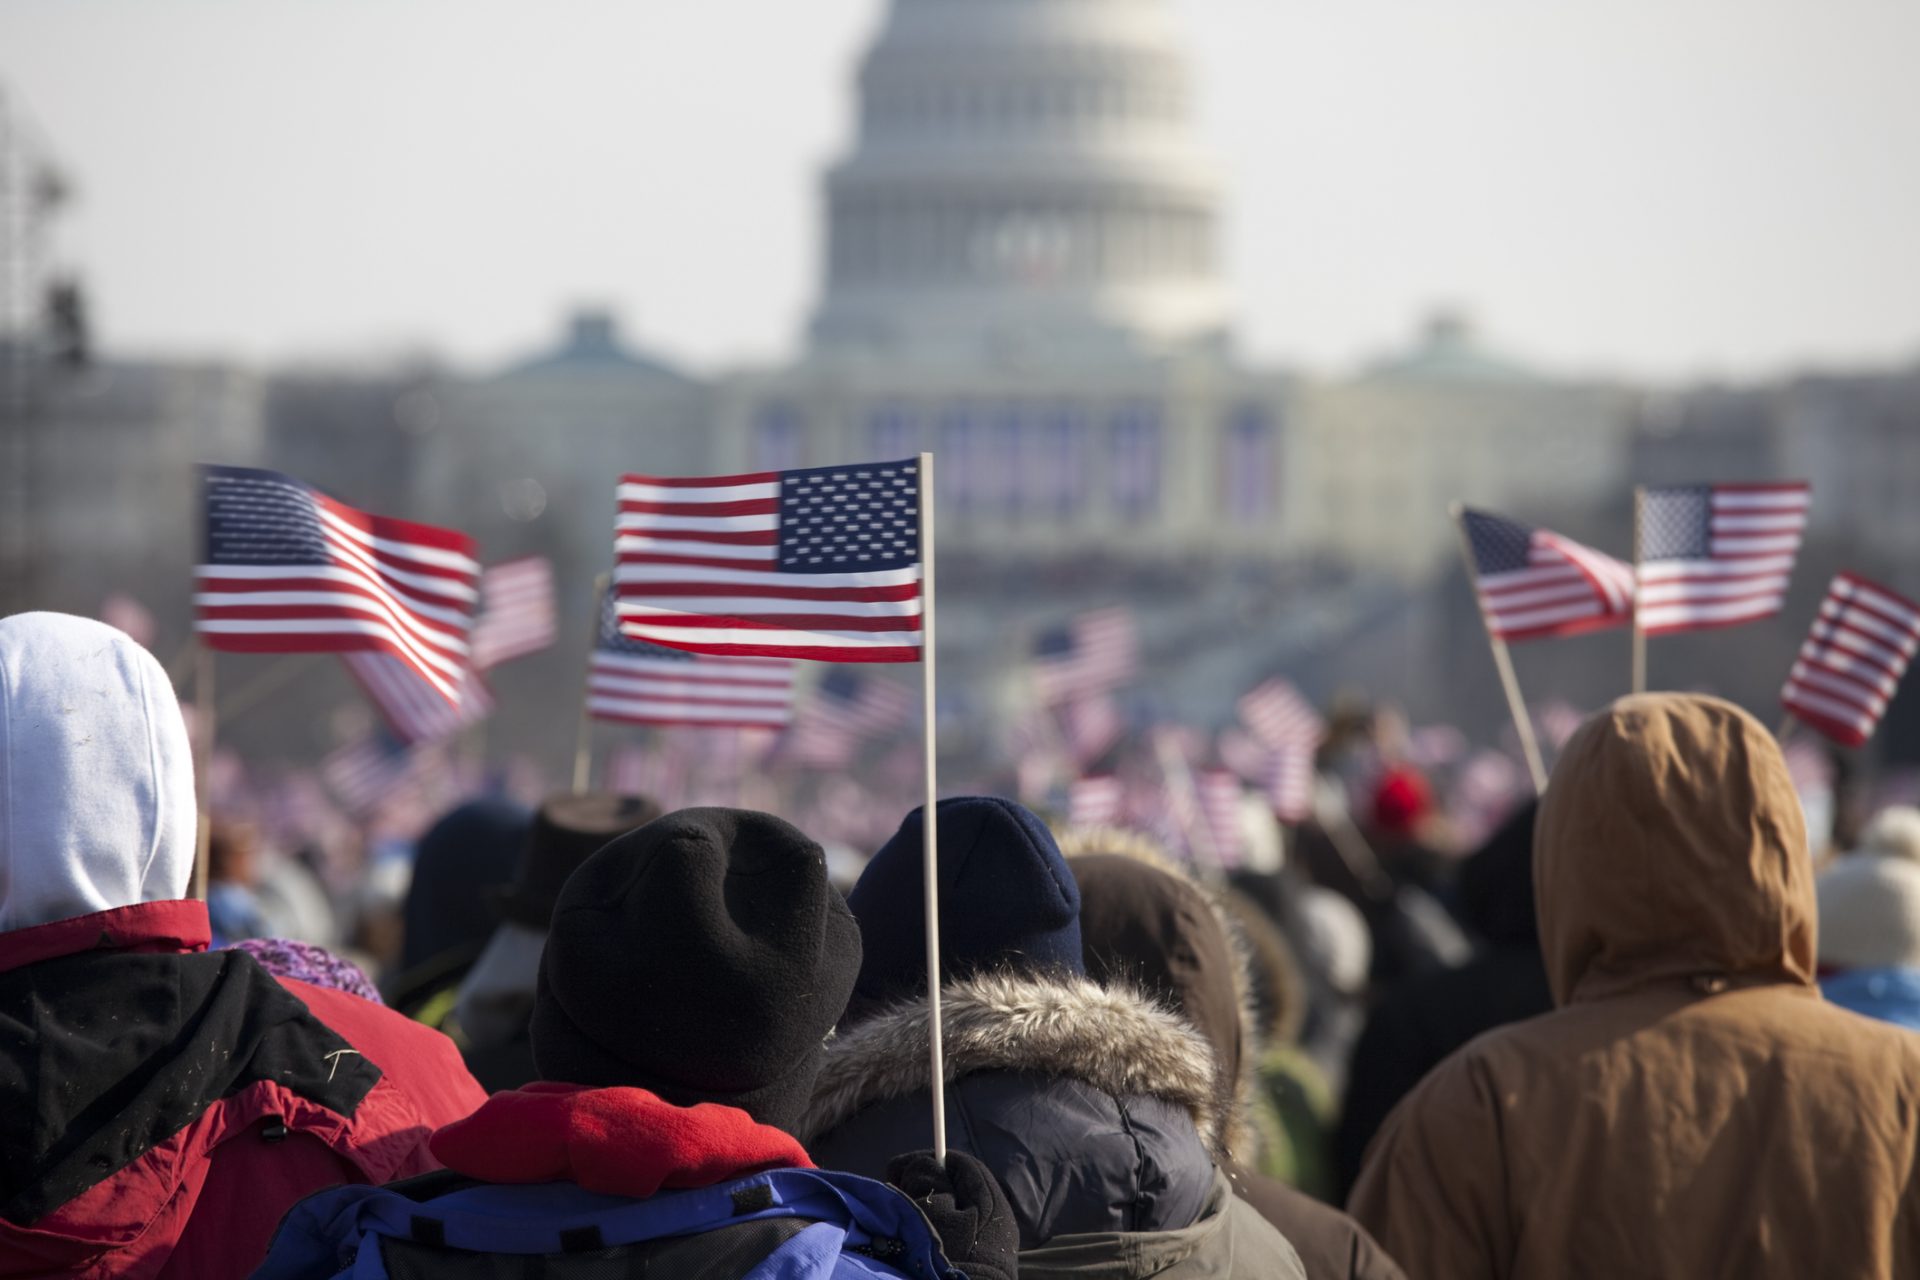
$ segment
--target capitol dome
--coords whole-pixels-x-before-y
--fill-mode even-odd
[[[885,21],[859,70],[858,136],[851,154],[826,174],[826,284],[810,333],[815,351],[945,360],[1001,356],[1114,357],[1220,346],[1227,328],[1227,301],[1218,266],[1219,179],[1192,137],[1190,74],[1165,0],[892,0]]]

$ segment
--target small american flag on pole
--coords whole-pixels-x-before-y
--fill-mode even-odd
[[[1068,824],[1075,827],[1111,826],[1122,820],[1126,793],[1124,785],[1119,778],[1109,775],[1079,778],[1068,785]]]
[[[708,657],[624,636],[616,618],[616,606],[610,593],[603,600],[597,641],[590,660],[587,695],[589,716],[596,719],[662,726],[781,727],[791,720],[794,691],[794,663],[786,658]]]
[[[1277,820],[1288,824],[1300,824],[1313,816],[1316,774],[1313,748],[1301,744],[1273,749],[1268,758],[1263,786],[1266,799]]]
[[[492,694],[478,675],[470,672],[462,682],[457,700],[450,702],[419,676],[410,665],[387,653],[359,652],[341,655],[347,670],[377,708],[396,740],[408,745],[441,741],[486,718],[496,706]]]
[[[1870,738],[1897,691],[1900,681],[1920,646],[1920,606],[1877,584],[1849,573],[1841,573],[1833,581],[1788,677],[1782,696],[1784,706],[1800,720],[1842,746],[1859,747]]]
[[[1212,855],[1219,866],[1236,867],[1244,858],[1244,836],[1241,824],[1242,789],[1240,780],[1231,770],[1217,769],[1201,772],[1196,780],[1200,813]]]
[[[1471,553],[1476,589],[1488,629],[1496,637],[1509,641],[1565,636],[1625,625],[1632,621],[1635,587],[1633,567],[1564,536],[1507,518],[1467,508],[1459,512]]]
[[[921,656],[922,618],[918,462],[901,461],[699,478],[628,475],[620,482],[614,582],[622,628],[629,637],[690,652],[851,662],[918,662]]]
[[[278,472],[206,465],[202,470],[206,536],[203,561],[197,568],[196,630],[208,648],[222,651],[287,653],[381,651],[405,663],[449,701],[456,701],[469,664],[468,638],[478,593],[478,569],[471,540],[457,531],[362,513]]]
[[[1107,692],[1133,678],[1138,668],[1138,644],[1133,614],[1123,606],[1088,612],[1043,633],[1036,641],[1032,674],[1035,694],[1043,704],[1054,705],[1074,698]]]
[[[1263,682],[1238,700],[1237,709],[1243,723],[1263,745],[1272,748],[1302,745],[1311,753],[1325,736],[1325,722],[1313,705],[1285,678],[1275,677]]]
[[[554,642],[557,630],[552,565],[545,556],[526,556],[487,567],[481,575],[481,607],[471,635],[472,666],[485,672],[504,662],[549,648]]]
[[[384,734],[371,732],[332,752],[321,761],[320,772],[328,787],[344,807],[355,816],[364,816],[415,779],[413,755],[406,747]]]
[[[1102,693],[1073,699],[1060,709],[1062,738],[1069,752],[1077,764],[1083,767],[1099,759],[1121,740],[1126,730],[1126,719],[1118,703],[1110,694]]]
[[[1646,489],[1641,493],[1637,540],[1639,626],[1647,636],[1742,624],[1780,612],[1808,519],[1811,491],[1806,483],[1666,486]]]
[[[891,680],[840,669],[830,669],[797,711],[791,733],[791,749],[796,759],[806,764],[828,768],[843,767],[851,761],[862,742],[894,733],[912,721],[917,703],[914,690]]]

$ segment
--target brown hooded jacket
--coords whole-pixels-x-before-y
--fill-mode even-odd
[[[1558,1009],[1479,1037],[1441,1063],[1389,1118],[1370,1150],[1349,1207],[1393,1254],[1418,1261],[1422,1277],[1891,1277],[1920,1269],[1920,1202],[1914,1195],[1916,1148],[1920,1143],[1920,1037],[1823,1003],[1814,984],[1816,900],[1800,809],[1777,743],[1758,722],[1728,703],[1698,696],[1656,695],[1625,698],[1588,722],[1567,745],[1540,813],[1534,853],[1541,940]]]

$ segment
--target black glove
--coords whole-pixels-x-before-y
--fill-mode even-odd
[[[929,1150],[896,1156],[887,1167],[886,1180],[913,1200],[937,1233],[945,1256],[972,1280],[1017,1280],[1019,1233],[1009,1202],[994,1176],[981,1161],[963,1151],[949,1150],[944,1170]]]

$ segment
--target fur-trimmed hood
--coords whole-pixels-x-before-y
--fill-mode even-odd
[[[1210,1149],[1218,1145],[1224,1120],[1216,1090],[1214,1054],[1204,1038],[1181,1018],[1132,991],[1105,988],[1083,978],[1034,978],[994,973],[954,982],[942,990],[945,1075],[950,1082],[980,1071],[997,1070],[1070,1078],[1117,1097],[1152,1096],[1183,1108]],[[898,1003],[830,1039],[801,1137],[808,1139],[834,1129],[868,1105],[921,1093],[931,1088],[927,1001]]]
[[[1202,901],[1225,949],[1223,974],[1204,973],[1195,965],[1190,979],[1232,986],[1212,992],[1215,1005],[1231,1000],[1232,1018],[1206,1018],[1189,1011],[1187,1019],[1204,1032],[1219,1067],[1214,1099],[1221,1118],[1208,1142],[1218,1159],[1253,1161],[1256,1143],[1252,1117],[1259,1063],[1265,1047],[1252,972],[1252,946],[1223,896],[1197,880],[1189,870],[1172,860],[1151,840],[1134,832],[1096,828],[1078,828],[1059,834],[1062,850],[1077,875],[1104,855],[1127,859],[1169,876]],[[1103,954],[1111,943],[1097,936],[1098,926],[1083,919],[1083,938],[1090,970],[1103,976],[1113,957]],[[1180,950],[1203,958],[1216,944],[1196,935],[1183,940]],[[1297,991],[1275,992],[1276,998],[1297,998]],[[1198,935],[1206,926],[1194,921],[1190,931]],[[1156,993],[1163,1000],[1180,996],[1179,992]]]

